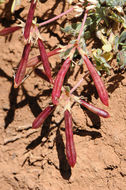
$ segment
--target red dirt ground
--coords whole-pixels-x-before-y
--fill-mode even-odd
[[[32,122],[37,115],[43,110],[50,100],[51,91],[50,84],[38,77],[33,72],[30,76],[18,89],[14,89],[13,84],[13,79],[14,69],[19,63],[24,45],[23,39],[21,35],[21,31],[17,31],[12,35],[8,37],[0,37],[0,86],[1,90],[0,97],[0,190],[7,190],[72,190],[126,190],[126,100],[126,73],[112,72],[112,75],[104,79],[105,84],[109,94],[109,109],[102,104],[97,96],[93,83],[84,81],[77,91],[79,95],[84,95],[95,105],[108,111],[111,117],[107,119],[103,119],[86,110],[79,107],[76,103],[72,110],[74,137],[77,155],[77,162],[74,168],[69,167],[65,154],[65,139],[63,115],[62,107],[58,108],[48,120],[44,123],[43,127],[36,130],[31,129]],[[59,23],[62,27],[68,18],[64,15],[63,19],[59,19],[56,24],[54,23],[42,28],[42,36],[46,39],[45,43],[48,51],[54,48],[55,45],[65,42],[63,38],[64,34],[60,32],[60,28]],[[40,2],[37,8],[35,14],[45,20],[54,16],[66,9],[65,5],[65,1],[48,0]],[[9,10],[9,2],[0,6],[0,29],[9,26],[9,19],[13,20],[12,25],[16,22],[15,17],[10,15]],[[17,15],[25,19],[29,8],[29,3],[22,0],[21,9],[17,8]],[[76,67],[72,76],[68,81],[69,84],[74,85],[82,75],[79,71],[79,67]],[[57,55],[49,59],[52,66],[52,71],[54,71],[56,64],[59,69],[61,61]],[[32,49],[30,56],[38,54],[37,46]]]

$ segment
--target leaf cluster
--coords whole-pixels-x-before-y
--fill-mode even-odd
[[[105,70],[109,75],[109,71],[111,68],[110,64],[115,55],[118,63],[118,65],[122,70],[126,65],[126,9],[125,4],[126,6],[126,0],[99,0],[96,6],[95,10],[91,10],[89,11],[87,19],[85,23],[84,29],[82,33],[80,43],[80,48],[81,46],[86,53],[87,51],[86,45],[89,40],[93,38],[94,42],[100,40],[99,44],[96,46],[99,48],[93,48],[92,51],[92,55],[90,55],[93,59],[95,61],[96,67],[98,71]],[[75,42],[80,30],[82,23],[83,22],[77,22],[75,23],[67,23],[65,27],[66,28],[61,28],[62,32],[69,34],[75,40],[71,40],[70,43],[71,43]],[[64,52],[66,57],[68,52]],[[64,57],[64,54],[61,55]],[[81,63],[81,60],[78,62]]]

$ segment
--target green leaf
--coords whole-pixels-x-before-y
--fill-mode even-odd
[[[65,28],[61,28],[61,31],[65,33],[67,33],[71,31],[72,29],[71,25],[67,25]]]
[[[111,67],[107,62],[108,60],[104,59],[107,57],[103,57],[104,55],[103,53],[102,55],[102,50],[101,49],[97,49],[96,51],[96,48],[93,52],[93,57],[95,61],[96,64],[96,68],[98,71],[103,70],[107,72],[109,75],[109,70]],[[106,58],[108,59],[108,57]]]
[[[116,53],[118,51],[119,43],[119,38],[120,37],[116,36],[114,41],[114,45],[113,48]]]
[[[119,39],[119,43],[124,42],[122,41],[126,40],[126,31],[123,31],[120,36]]]
[[[119,51],[116,58],[117,58],[117,61],[121,69],[125,67],[126,65],[126,50],[122,50],[120,51]]]

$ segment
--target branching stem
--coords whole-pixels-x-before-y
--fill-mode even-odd
[[[80,31],[77,39],[77,40],[79,44],[80,38],[81,37],[84,27],[87,17],[88,13],[88,10],[85,11],[87,12],[85,12],[83,20]]]
[[[87,72],[84,77],[81,78],[74,87],[70,90],[70,94],[72,94],[80,85],[87,76],[89,73],[90,72]]]
[[[53,18],[39,24],[39,27],[43,26],[52,22],[67,14],[74,10],[73,6],[72,8],[71,8],[57,16]]]

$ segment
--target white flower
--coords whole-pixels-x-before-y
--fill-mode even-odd
[[[97,5],[98,3],[98,1],[96,0],[87,0],[90,4]]]
[[[86,11],[87,10],[95,9],[96,5],[90,5],[86,7]]]
[[[83,0],[79,0],[79,4],[78,2],[76,6],[74,6],[74,10],[78,13],[74,16],[77,17],[79,16],[83,13],[84,9],[88,10],[95,9],[96,5],[97,7],[98,1],[99,0],[85,0],[87,1]],[[85,2],[88,3],[86,7],[84,6],[86,5]],[[70,0],[69,0],[67,1],[72,1]]]
[[[71,3],[75,0],[67,0],[68,3],[73,4]]]
[[[81,7],[76,5],[75,7],[74,5],[74,9],[77,13],[75,16],[77,17],[81,15],[83,12],[83,8],[81,8]]]
[[[84,3],[84,0],[78,0],[82,3]]]
[[[123,8],[119,6],[115,6],[114,10],[115,9],[116,10],[120,13],[124,13]]]

